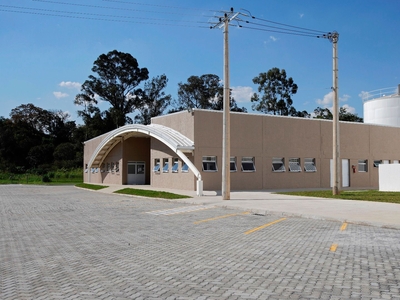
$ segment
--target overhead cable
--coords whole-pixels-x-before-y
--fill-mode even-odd
[[[186,27],[203,28],[210,28],[207,26],[203,26],[185,25],[173,23],[163,23],[153,22],[135,21],[119,19],[115,19],[97,18],[82,16],[69,15],[52,13],[33,12],[31,11],[22,11],[7,9],[1,9],[0,7],[0,11],[16,13],[28,14],[35,15],[51,16],[69,18],[79,19],[96,20],[102,21],[117,22],[127,23],[146,24],[164,26]]]
[[[121,10],[124,11],[136,11],[140,12],[153,13],[170,14],[184,16],[189,16],[189,15],[185,13],[186,14],[176,12],[164,11],[166,10],[160,11],[144,10],[132,8],[112,7],[108,6],[94,5],[86,4],[74,3],[58,1],[48,0],[33,0],[31,1],[38,2],[48,3],[66,5],[82,7],[98,8],[103,9]],[[198,16],[200,15],[196,15],[192,14],[191,16]]]
[[[2,5],[0,3],[0,7],[11,8],[15,9],[30,10],[40,11],[60,14],[73,14],[85,16],[86,15],[100,17],[122,18],[133,19],[140,19],[156,21],[171,22],[179,22],[200,23],[206,23],[208,22],[193,21],[173,20],[154,18],[148,18],[132,16],[122,16],[110,15],[91,13],[78,12],[62,11],[58,10],[42,9],[38,8],[20,7],[16,6]]]

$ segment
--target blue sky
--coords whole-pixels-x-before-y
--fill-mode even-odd
[[[160,1],[156,0],[54,0],[0,0],[0,42],[1,46],[0,65],[0,116],[7,117],[12,109],[22,104],[30,103],[48,110],[62,110],[70,113],[72,119],[81,122],[76,116],[77,107],[72,103],[82,84],[92,73],[91,69],[98,56],[113,50],[129,53],[137,59],[140,67],[147,67],[151,78],[165,73],[169,80],[167,92],[176,98],[178,85],[192,75],[215,74],[223,78],[223,34],[221,29],[209,29],[209,21],[215,21],[222,11],[233,7],[236,12],[245,9],[257,18],[325,32],[336,31],[340,34],[338,46],[340,105],[363,117],[361,93],[387,87],[396,87],[400,82],[399,59],[400,39],[398,32],[400,25],[400,0],[353,0],[349,1],[299,0],[232,1],[218,0],[187,1],[179,0]],[[331,108],[332,64],[332,44],[327,40],[230,26],[230,84],[237,103],[252,112],[250,98],[257,89],[252,80],[255,76],[274,67],[283,68],[299,87],[298,93],[293,96],[294,108],[311,112],[318,106]],[[99,103],[102,110],[108,108],[107,103]]]

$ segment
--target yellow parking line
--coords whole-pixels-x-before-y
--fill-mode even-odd
[[[338,244],[332,244],[330,248],[331,253],[332,252],[335,252],[338,246]]]
[[[340,229],[340,231],[344,231],[346,229],[347,225],[346,221],[345,223],[344,221]]]
[[[225,215],[212,218],[202,220],[194,222],[194,224],[199,224],[205,222],[216,220],[229,217],[240,215],[247,214],[251,213],[249,212],[244,212],[242,213],[238,213]]]
[[[252,229],[245,232],[244,234],[249,234],[259,230],[265,228],[269,226],[277,223],[282,221],[286,219],[287,218],[282,218],[277,220],[263,225]]]

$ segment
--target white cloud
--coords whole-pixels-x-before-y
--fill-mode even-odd
[[[317,104],[318,104],[324,108],[326,108],[332,104],[333,102],[333,91],[332,91],[325,95],[324,95],[323,99],[318,99],[316,100]]]
[[[253,88],[248,86],[237,86],[235,87],[231,87],[231,93],[236,102],[250,102],[250,100],[254,93]]]
[[[346,94],[342,95],[344,96],[339,97],[339,101],[342,102],[347,102],[349,98],[350,98],[352,97]]]
[[[301,13],[299,14],[300,18],[303,18],[304,14],[305,13]]]
[[[323,108],[328,108],[331,112],[333,109],[333,91],[332,91],[325,95],[324,95],[323,99],[318,99],[316,100],[317,104]],[[346,108],[347,112],[354,114],[355,114],[356,110],[356,109],[348,104],[345,104],[341,106],[345,108]],[[342,95],[344,96],[339,97],[339,102],[346,102],[349,100],[350,96],[346,94]]]
[[[348,113],[356,114],[354,113],[356,113],[356,109],[355,108],[348,105],[348,104],[344,104],[346,105],[341,106],[345,108]]]
[[[60,92],[53,92],[53,94],[56,98],[61,99],[59,98],[64,98],[69,96],[68,94]]]
[[[366,100],[370,98],[371,96],[372,95],[368,92],[362,91],[361,92],[358,96],[364,100]]]
[[[77,89],[79,90],[81,88],[81,84],[77,82],[66,81],[62,81],[59,85],[59,86],[68,88],[73,89]]]
[[[324,95],[323,99],[318,99],[316,100],[317,104],[318,104],[324,108],[328,108],[327,107],[332,105],[333,103],[333,91],[332,91],[325,95]],[[339,97],[339,102],[346,102],[351,98],[349,95],[345,94],[343,96]]]
[[[270,36],[270,38],[273,42],[277,41],[277,38],[273,36]]]

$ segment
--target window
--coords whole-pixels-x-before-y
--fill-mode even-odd
[[[374,160],[374,165],[373,163],[374,167],[379,167],[379,164],[383,163],[382,162],[382,160]]]
[[[106,168],[107,172],[110,172],[110,163],[105,164],[107,165],[107,170]]]
[[[237,171],[236,158],[237,157],[230,157],[230,172],[235,172]]]
[[[101,166],[101,172],[105,172],[105,163],[102,163]]]
[[[163,173],[165,173],[169,172],[169,160],[168,158],[164,158],[163,161]]]
[[[111,162],[111,171],[114,172],[115,163],[113,162]]]
[[[160,172],[160,159],[155,159],[154,162],[153,172]]]
[[[216,156],[204,156],[202,159],[202,163],[203,171],[213,172],[217,172],[217,167]]]
[[[189,169],[188,165],[184,162],[182,160],[182,164],[181,171],[183,173],[187,173]]]
[[[115,165],[116,172],[119,172],[119,162],[116,162]]]
[[[289,171],[292,172],[301,172],[300,158],[289,158]]]
[[[284,172],[286,171],[284,163],[284,158],[277,158],[275,156],[272,160],[272,171],[275,172]]]
[[[177,173],[178,171],[179,163],[179,159],[177,158],[173,158],[172,173]]]
[[[255,158],[253,157],[242,157],[241,163],[241,167],[243,172],[254,172],[256,171],[255,166],[255,162],[254,164]]]
[[[83,172],[88,173],[88,164],[85,164],[85,171]]]
[[[399,160],[392,160],[392,164],[399,164]]]
[[[358,160],[358,172],[368,172],[368,160]]]
[[[315,172],[317,171],[316,167],[315,160],[314,158],[305,158],[304,161],[304,168],[305,172]]]

